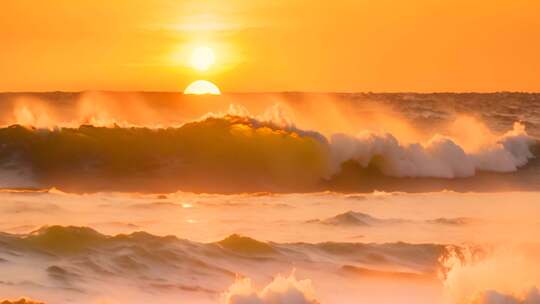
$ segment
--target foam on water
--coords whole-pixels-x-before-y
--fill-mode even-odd
[[[1,191],[0,230],[9,232],[0,234],[0,293],[4,298],[15,299],[26,296],[50,303],[175,303],[292,303],[356,303],[361,302],[395,303],[395,299],[411,299],[413,303],[469,304],[510,298],[525,304],[530,290],[540,282],[535,269],[540,251],[536,238],[540,229],[538,225],[538,193],[442,193],[408,194],[401,193],[345,194],[327,192],[306,194],[244,194],[230,195],[179,193],[152,195],[129,193],[102,193],[78,195],[59,191],[37,192],[28,191]],[[364,221],[367,225],[349,224],[349,217]],[[63,224],[58,226],[45,226],[50,223]]]

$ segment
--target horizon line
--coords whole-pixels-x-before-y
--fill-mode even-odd
[[[222,91],[220,95],[235,94],[422,94],[426,95],[433,94],[503,94],[540,94],[540,91],[501,90],[497,91],[311,91],[289,90],[285,90],[281,91]],[[79,90],[75,91],[67,90],[44,90],[28,91],[24,90],[18,91],[0,91],[0,94],[40,94],[55,93],[78,94],[92,92],[117,93],[177,93],[184,96],[183,91],[179,90],[178,91],[170,90],[127,90],[90,89],[86,90]]]

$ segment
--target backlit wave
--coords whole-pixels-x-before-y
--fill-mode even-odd
[[[56,187],[74,191],[113,189],[169,190],[222,191],[296,191],[317,190],[334,187],[332,182],[342,177],[347,164],[356,164],[356,171],[396,178],[409,177],[447,179],[470,177],[482,172],[505,173],[515,172],[534,158],[535,140],[528,136],[523,125],[516,123],[513,129],[487,143],[476,150],[466,150],[449,137],[437,135],[426,143],[403,144],[394,135],[364,132],[358,135],[336,134],[329,138],[317,132],[301,130],[292,124],[280,123],[253,117],[224,114],[214,115],[177,127],[161,128],[131,127],[100,127],[84,125],[75,128],[35,129],[16,125],[0,129],[0,166],[0,181],[4,180],[2,187]],[[380,184],[375,186],[384,189],[386,181],[380,179]],[[358,187],[364,183],[359,179]]]

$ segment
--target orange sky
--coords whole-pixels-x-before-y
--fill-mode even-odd
[[[196,0],[123,0],[107,1],[59,0],[4,0],[0,14],[0,91],[71,90],[181,90],[194,79],[207,79],[213,81],[224,91],[498,91],[540,91],[540,0],[355,0],[318,1]],[[206,73],[195,72],[185,64],[186,51],[197,44],[211,46],[216,54],[216,64]]]

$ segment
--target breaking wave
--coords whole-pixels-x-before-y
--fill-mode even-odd
[[[480,150],[469,152],[455,142],[451,138],[439,135],[435,136],[424,145],[417,143],[403,146],[392,134],[383,134],[363,133],[355,137],[343,134],[334,135],[331,139],[331,143],[335,161],[339,164],[349,160],[354,160],[364,167],[375,161],[379,169],[386,175],[400,177],[427,177],[450,178],[474,176],[478,171],[497,172],[513,172],[524,165],[534,156],[531,151],[531,147],[535,144],[535,140],[528,136],[523,125],[515,123],[513,129]]]
[[[539,268],[537,258],[540,248],[536,247],[518,246],[508,244],[504,247],[484,248],[461,247],[458,252],[450,248],[440,257],[443,281],[448,300],[452,303],[465,304],[540,304],[540,294],[536,286],[540,283]]]
[[[38,129],[15,126],[0,129],[0,158],[2,176],[7,182],[2,187],[54,187],[74,191],[113,190],[165,191],[184,190],[217,192],[244,191],[304,191],[338,187],[348,164],[353,163],[359,167],[355,171],[395,178],[412,177],[445,180],[475,176],[480,172],[514,172],[534,158],[533,150],[536,143],[525,131],[523,125],[516,123],[513,129],[480,150],[469,152],[447,137],[436,136],[426,144],[402,144],[390,134],[363,133],[357,136],[338,134],[328,140],[321,134],[248,117],[227,115],[219,117],[210,117],[178,127],[155,129],[140,127],[97,127],[86,125],[76,128]],[[384,189],[386,181],[382,180],[372,188]],[[360,179],[358,186],[366,183]]]
[[[520,295],[504,294],[498,292],[493,290],[489,290],[484,292],[476,297],[470,304],[540,304],[540,294],[537,288],[531,288],[531,290]]]
[[[426,118],[418,116],[418,107],[427,102],[422,95],[376,95],[349,94],[308,95],[308,100],[297,94],[258,94],[254,103],[245,96],[224,96],[207,103],[205,99],[185,100],[171,94],[86,92],[79,94],[0,94],[1,107],[5,112],[0,118],[4,126],[0,130],[0,188],[44,188],[57,187],[63,190],[80,192],[117,190],[124,191],[169,192],[180,190],[202,192],[254,192],[259,191],[290,192],[328,190],[347,191],[409,191],[515,189],[531,189],[540,187],[537,140],[527,133],[525,126],[536,133],[536,116],[516,116],[512,126],[509,116],[501,116],[499,112],[515,113],[515,109],[504,106],[505,94],[483,95],[455,95],[453,104],[471,108],[471,113],[441,113],[446,108],[430,103],[431,109]],[[488,109],[465,101],[478,97],[486,98],[495,109]],[[267,108],[259,115],[252,115],[244,105],[252,105],[262,102]],[[478,114],[495,112],[485,124]],[[530,95],[513,96],[522,102],[531,103]],[[211,112],[225,105],[230,105],[226,112]],[[309,111],[309,105],[317,105],[317,111]],[[379,102],[369,101],[370,97],[383,100]],[[130,105],[129,111],[123,106],[127,101]],[[434,95],[435,100],[445,96]],[[360,102],[359,97],[369,100]]]
[[[247,278],[239,279],[234,283],[224,295],[223,304],[319,304],[315,296],[315,292],[310,280],[297,280],[293,274],[288,277],[284,277],[279,275],[270,283],[260,291],[256,290],[252,285],[251,280]]]

